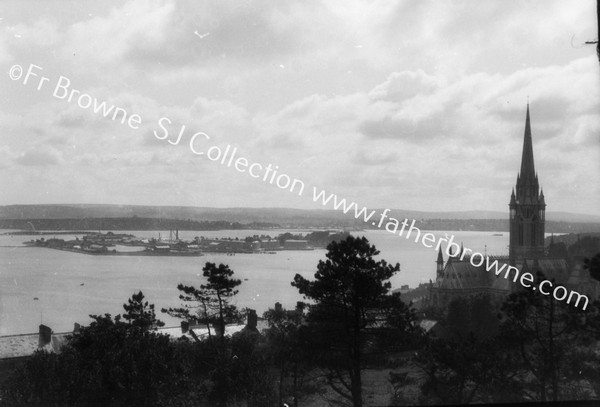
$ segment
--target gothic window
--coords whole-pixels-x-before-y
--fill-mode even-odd
[[[519,245],[523,245],[524,237],[523,225],[521,223],[518,227],[518,243]]]

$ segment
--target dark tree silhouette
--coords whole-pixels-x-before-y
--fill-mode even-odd
[[[523,383],[524,399],[544,401],[559,401],[574,397],[573,389],[580,387],[581,380],[592,379],[585,376],[583,370],[573,365],[573,360],[597,360],[591,345],[600,337],[598,303],[594,303],[584,311],[579,308],[557,301],[551,296],[543,296],[538,291],[524,290],[509,296],[502,308],[505,319],[501,326],[501,335],[520,360],[522,372],[520,377],[529,378]],[[582,351],[586,356],[582,357]]]
[[[214,325],[220,337],[224,338],[225,326],[229,323],[238,323],[242,321],[242,316],[235,306],[228,302],[239,292],[234,288],[241,284],[241,280],[232,278],[234,273],[227,265],[221,264],[217,266],[213,263],[207,262],[203,269],[203,276],[207,278],[207,284],[202,284],[199,289],[192,286],[187,286],[180,284],[176,287],[183,293],[179,297],[184,303],[183,307],[176,308],[162,309],[162,311],[172,316],[189,321],[196,321],[206,324],[210,338],[211,336],[211,325]]]
[[[480,339],[494,336],[498,330],[497,308],[492,303],[491,298],[487,295],[478,295],[470,297],[459,297],[454,299],[448,304],[446,316],[442,318],[443,324],[454,339],[464,339],[472,335]]]
[[[310,354],[307,350],[307,342],[306,333],[303,325],[305,317],[304,309],[306,304],[299,303],[296,309],[289,311],[277,306],[266,311],[263,316],[268,322],[269,328],[264,331],[266,342],[268,346],[267,353],[275,366],[279,368],[278,404],[282,406],[289,397],[289,406],[298,407],[300,399],[304,396],[312,392],[313,388],[305,380],[308,372],[312,367],[310,360]]]
[[[584,268],[588,270],[589,270],[590,276],[596,280],[600,281],[600,253],[598,253],[590,259],[587,259],[589,258],[584,259]]]
[[[2,387],[2,405],[13,406],[71,406],[76,407],[117,406],[188,406],[193,402],[197,402],[202,391],[199,385],[200,381],[187,363],[190,342],[173,343],[169,338],[151,331],[144,332],[139,328],[124,322],[117,315],[114,319],[108,314],[101,316],[91,316],[94,321],[74,334],[60,354],[50,354],[44,351],[37,351],[21,368],[16,370]]]
[[[421,387],[424,395],[434,404],[461,404],[523,401],[521,400],[514,360],[503,341],[494,338],[488,339],[481,339],[472,334],[460,338],[446,339],[429,337],[425,347],[418,352],[417,363],[424,370],[426,379]]]
[[[361,371],[364,365],[363,355],[369,344],[367,337],[383,327],[391,321],[402,322],[409,320],[413,317],[408,308],[388,294],[391,287],[389,280],[400,268],[399,264],[392,266],[384,260],[374,260],[380,252],[364,238],[349,236],[345,240],[328,244],[327,261],[319,261],[314,281],[309,281],[297,273],[292,284],[302,294],[316,303],[310,307],[308,318],[308,326],[315,341],[313,349],[321,352],[319,359],[328,372],[327,377],[329,386],[355,407],[362,407],[362,388]]]
[[[235,392],[235,384],[231,379],[231,369],[230,352],[225,335],[225,326],[229,323],[241,323],[242,315],[235,305],[230,304],[230,299],[238,293],[235,288],[241,284],[241,280],[232,278],[234,273],[227,265],[207,262],[203,269],[203,276],[207,278],[207,283],[201,285],[199,289],[192,286],[178,285],[178,289],[183,292],[179,297],[185,304],[179,308],[171,308],[162,310],[170,315],[187,320],[197,320],[206,324],[209,334],[209,342],[213,347],[212,351],[216,356],[215,362],[211,369],[211,377],[213,384],[211,403],[223,407],[227,406],[230,398]],[[218,343],[213,343],[210,328],[211,324],[213,324],[219,338]],[[190,331],[196,342],[200,342],[192,330]]]
[[[156,318],[154,308],[154,304],[149,304],[148,301],[144,301],[144,296],[141,290],[137,294],[133,294],[131,298],[128,300],[128,304],[124,304],[123,307],[126,312],[123,316],[123,319],[127,321],[131,325],[139,328],[143,331],[155,330],[160,327],[164,326],[164,323]]]
[[[548,253],[548,257],[555,258],[567,258],[569,254],[566,244],[563,242],[559,242],[557,243],[551,242],[547,249]]]

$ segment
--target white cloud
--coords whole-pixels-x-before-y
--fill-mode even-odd
[[[26,166],[45,166],[56,165],[60,164],[62,160],[60,154],[56,151],[48,149],[41,149],[37,148],[35,149],[31,149],[22,154],[20,157],[16,158],[16,161],[20,164]]]
[[[248,159],[277,166],[289,175],[370,206],[432,210],[503,209],[519,165],[526,99],[530,98],[536,162],[552,209],[597,212],[584,191],[597,191],[599,116],[598,67],[591,48],[579,47],[577,40],[593,36],[593,1],[582,2],[578,8],[560,1],[511,4],[501,1],[470,3],[375,1],[303,3],[259,1],[249,2],[134,1],[57,8],[43,17],[31,16],[23,5],[0,37],[0,63],[39,64],[54,82],[59,74],[71,78],[72,87],[143,117],[137,130],[40,91],[12,86],[0,106],[3,155],[25,164],[48,163],[43,179],[60,178],[71,183],[45,187],[49,196],[75,200],[203,205],[310,206],[310,199],[301,199],[192,154],[188,145],[191,134],[204,131],[212,138],[206,145],[233,145]],[[19,171],[5,167],[6,179],[18,179],[33,187],[21,192],[16,185],[9,185],[6,203],[14,203],[12,197],[39,196],[33,191],[40,181],[39,168],[19,165]],[[177,147],[155,137],[160,117],[171,119],[169,141],[185,126],[183,139]],[[82,176],[99,187],[94,190],[81,181]],[[571,194],[556,194],[567,187]],[[18,30],[22,38],[11,37]]]
[[[138,53],[153,52],[157,49],[168,46],[166,33],[169,28],[169,18],[174,9],[174,4],[160,1],[130,1],[121,7],[112,9],[109,15],[105,17],[97,16],[71,25],[65,33],[66,41],[62,48],[67,59],[74,54],[97,64],[113,66],[123,64],[123,58],[134,52]]]

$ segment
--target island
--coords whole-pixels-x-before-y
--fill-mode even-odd
[[[212,238],[196,237],[190,241],[179,239],[179,234],[176,230],[169,232],[169,239],[160,237],[148,239],[141,239],[131,234],[109,232],[105,233],[91,233],[69,240],[57,238],[41,238],[24,242],[25,246],[40,247],[91,255],[132,256],[201,256],[205,253],[224,253],[233,255],[239,253],[266,253],[270,254],[285,250],[313,250],[317,248],[325,248],[331,241],[345,238],[349,233],[345,231],[333,231],[327,230],[310,232],[305,235],[301,234],[284,233],[274,237],[267,235],[255,235],[242,238]]]

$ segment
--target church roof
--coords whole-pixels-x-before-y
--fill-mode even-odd
[[[441,276],[436,281],[434,287],[442,289],[459,289],[468,290],[485,289],[510,290],[510,281],[504,278],[504,273],[497,276],[492,272],[486,271],[485,263],[478,267],[472,265],[469,256],[465,256],[464,260],[452,259],[447,263]],[[508,258],[504,256],[490,256],[490,262],[498,261],[500,267],[504,264],[508,264]]]
[[[537,277],[537,273],[540,272],[543,274],[545,279],[550,280],[554,279],[556,281],[560,283],[567,283],[570,274],[568,264],[565,258],[541,258],[539,259],[525,259],[519,269],[521,269],[521,273],[528,272]]]

